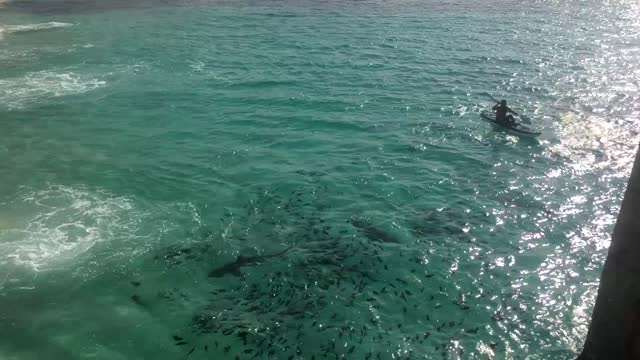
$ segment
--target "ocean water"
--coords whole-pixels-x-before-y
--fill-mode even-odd
[[[103,1],[17,0],[0,2],[0,359],[573,359],[582,347],[598,286],[598,280],[638,141],[640,120],[640,6],[634,1],[446,1],[442,0],[286,1]],[[535,139],[513,137],[480,120],[479,112],[493,105],[485,93],[508,100],[513,108],[530,116],[542,135]]]

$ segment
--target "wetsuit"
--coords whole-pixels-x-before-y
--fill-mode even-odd
[[[496,112],[496,122],[508,126],[513,126],[515,123],[515,121],[512,115],[511,115],[507,113],[511,111],[510,110],[509,108],[500,104],[496,104],[493,108]]]

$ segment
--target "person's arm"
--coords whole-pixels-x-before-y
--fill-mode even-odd
[[[493,110],[496,110],[498,108],[499,104],[498,104],[494,105],[495,106],[491,109]]]

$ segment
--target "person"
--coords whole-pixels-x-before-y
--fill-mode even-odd
[[[496,104],[493,108],[496,112],[496,122],[497,122],[506,126],[513,126],[517,123],[511,114],[514,111],[508,107],[506,100],[502,100],[500,103]]]

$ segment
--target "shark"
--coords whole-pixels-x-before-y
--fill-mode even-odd
[[[294,246],[289,246],[283,250],[272,254],[255,256],[244,256],[240,255],[232,262],[226,264],[209,272],[208,277],[222,277],[226,275],[242,276],[241,269],[242,267],[251,265],[261,263],[267,260],[283,255],[290,250]]]
[[[367,220],[363,218],[357,217],[352,217],[349,221],[351,225],[362,230],[365,236],[372,241],[376,242],[395,243],[400,243],[399,239],[392,234],[372,224]]]

